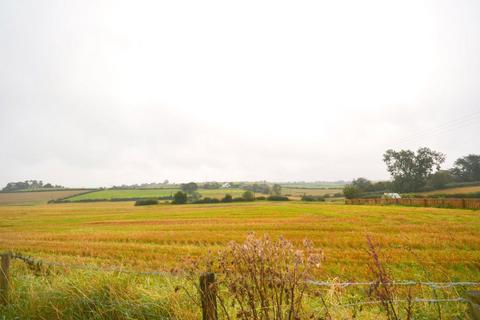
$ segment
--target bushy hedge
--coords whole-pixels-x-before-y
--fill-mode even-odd
[[[428,195],[416,194],[402,194],[403,199],[404,198],[480,198],[480,192],[476,192],[472,193],[467,193],[447,194],[443,194],[441,193]]]
[[[321,196],[304,195],[301,200],[304,201],[312,202],[317,201],[324,202],[325,200],[325,198]]]
[[[251,201],[255,200],[255,197],[253,192],[249,190],[248,190],[243,193],[242,198],[246,200],[244,201]]]
[[[91,199],[81,199],[77,200],[63,199],[49,200],[48,202],[49,204],[54,203],[80,203],[101,202],[111,202],[132,201],[143,200],[147,198],[132,197],[130,198],[113,198],[109,199],[105,198]],[[147,199],[162,200],[170,200],[173,198],[170,196],[162,196],[160,197],[149,198]]]
[[[247,201],[245,198],[241,197],[236,197],[232,199],[232,202],[243,202]]]
[[[268,201],[289,201],[289,198],[285,196],[272,195],[267,198]]]
[[[196,204],[202,204],[215,203],[219,203],[222,201],[218,200],[220,199],[207,197],[202,199],[201,199],[194,202]]]
[[[141,206],[150,205],[154,205],[158,204],[158,200],[154,199],[140,199],[135,202],[135,206]]]
[[[181,191],[179,191],[175,193],[173,202],[171,203],[176,204],[186,204],[188,199],[187,194]]]
[[[231,195],[227,194],[224,198],[220,200],[221,199],[207,197],[196,201],[193,203],[198,204],[218,203],[224,202],[223,203],[239,202],[243,202],[254,201],[252,200],[248,200],[243,197],[237,197],[233,198]],[[265,200],[265,197],[263,197],[263,200]]]
[[[233,200],[233,198],[231,194],[226,194],[224,198],[223,197],[222,202],[232,202]]]
[[[264,196],[259,196],[254,199],[256,200],[266,200],[266,197]]]
[[[358,195],[352,198],[380,198],[385,194],[383,193],[378,193],[374,192],[372,193],[366,193]]]

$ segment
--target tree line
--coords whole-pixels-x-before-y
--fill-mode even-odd
[[[188,182],[180,185],[181,190],[175,193],[173,197],[173,204],[198,203],[234,202],[248,201],[261,200],[282,201],[288,200],[288,198],[281,196],[282,187],[278,184],[274,184],[271,186],[265,183],[261,184],[256,183],[244,185],[242,187],[245,191],[241,197],[234,198],[228,192],[222,200],[208,197],[202,199],[202,195],[198,192],[199,186],[196,182]],[[221,186],[215,182],[204,183],[202,187],[206,189],[217,189]],[[267,197],[262,196],[260,197],[256,197],[255,192],[270,195]],[[214,185],[217,188],[213,188]]]
[[[45,183],[41,180],[24,180],[26,181],[14,182],[9,182],[2,190],[2,192],[9,192],[25,190],[49,189],[56,188],[54,189],[60,188],[64,188],[64,187],[60,185],[56,185],[49,183]]]
[[[368,193],[391,192],[406,193],[410,192],[429,191],[443,188],[449,184],[455,183],[459,184],[480,182],[480,155],[472,154],[459,158],[455,161],[453,167],[448,169],[441,169],[441,165],[445,162],[445,154],[423,147],[425,148],[419,148],[416,152],[411,150],[403,150],[397,151],[390,149],[383,154],[383,160],[392,179],[391,181],[385,181],[373,182],[365,178],[361,178],[355,179],[349,184],[344,187],[344,195],[348,198],[354,198]]]

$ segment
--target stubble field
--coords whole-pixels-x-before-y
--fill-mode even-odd
[[[422,208],[387,206],[352,206],[317,203],[287,202],[281,203],[258,201],[250,203],[187,205],[163,205],[135,207],[132,202],[106,203],[84,203],[28,206],[0,206],[0,250],[20,251],[45,260],[78,264],[89,264],[99,266],[121,266],[134,270],[169,270],[173,268],[182,268],[185,258],[190,256],[199,257],[222,248],[231,240],[242,241],[250,231],[259,235],[268,234],[274,237],[282,235],[296,243],[306,238],[312,240],[317,248],[323,251],[325,258],[320,276],[324,278],[361,279],[366,278],[366,265],[369,260],[366,248],[366,235],[382,246],[381,255],[397,279],[468,280],[480,278],[480,220],[478,211],[430,208]]]
[[[44,204],[51,200],[55,200],[55,199],[73,196],[80,193],[86,192],[88,190],[70,190],[66,190],[58,191],[59,190],[49,191],[25,192],[10,192],[0,193],[0,206],[5,205],[29,205]]]

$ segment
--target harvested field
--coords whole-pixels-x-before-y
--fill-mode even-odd
[[[85,192],[87,190],[65,190],[61,191],[44,191],[28,192],[24,191],[20,192],[4,193],[0,193],[0,205],[29,205],[46,203],[50,200],[52,200],[72,196],[81,193]]]
[[[346,279],[361,279],[365,277],[366,265],[368,261],[365,237],[370,234],[383,248],[382,253],[397,278],[426,277],[430,279],[444,279],[445,275],[457,279],[472,279],[480,277],[480,220],[476,211],[466,210],[388,206],[355,206],[294,202],[280,203],[260,201],[262,202],[209,205],[160,205],[145,207],[133,207],[133,202],[41,205],[30,207],[0,207],[0,250],[22,251],[48,260],[113,266],[122,264],[134,269],[163,270],[182,267],[183,259],[189,256],[200,256],[223,247],[230,240],[241,241],[251,231],[261,234],[282,235],[296,243],[306,238],[311,239],[325,253],[324,277],[338,277]]]

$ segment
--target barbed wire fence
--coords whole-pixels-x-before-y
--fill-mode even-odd
[[[109,272],[145,276],[180,277],[185,274],[178,272],[152,271],[140,271],[130,270],[120,267],[101,267],[90,265],[70,264],[38,259],[19,253],[4,253],[0,255],[0,305],[6,305],[8,302],[9,288],[9,269],[11,260],[18,260],[23,262],[31,269],[35,271],[40,271],[45,268],[57,268],[74,269],[97,272]],[[407,299],[397,299],[391,301],[394,303],[466,303],[469,308],[469,314],[472,320],[480,320],[480,291],[471,291],[466,293],[465,297],[445,298],[425,298],[415,297]],[[201,288],[200,297],[203,315],[203,320],[218,320],[216,302],[213,298],[216,294],[214,287],[215,277],[214,273],[198,273]],[[480,281],[438,282],[426,281],[403,280],[383,283],[379,285],[388,286],[417,286],[428,287],[433,290],[445,289],[461,287],[462,288],[480,288]],[[371,287],[380,283],[372,281],[362,282],[345,282],[327,281],[307,280],[307,284],[313,286],[328,288]],[[357,306],[374,305],[382,304],[383,300],[374,300],[372,301],[361,301],[349,303],[342,303],[334,305],[335,308],[348,308]]]

